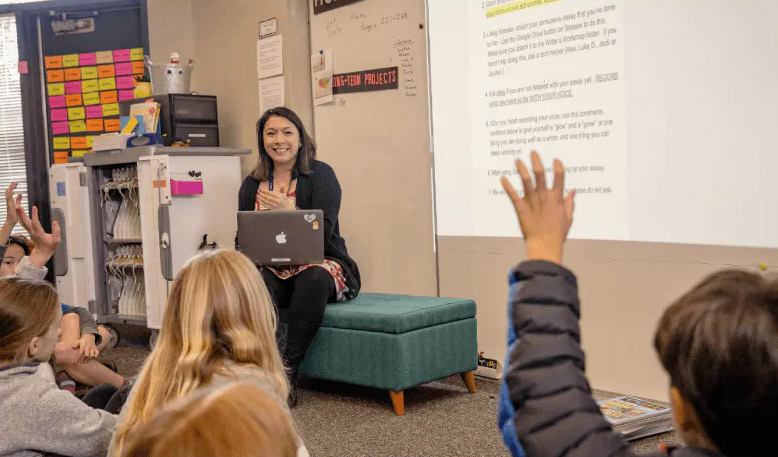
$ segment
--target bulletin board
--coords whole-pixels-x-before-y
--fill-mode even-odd
[[[133,89],[136,84],[135,77],[146,75],[142,56],[148,53],[147,47],[145,10],[139,2],[104,4],[90,8],[82,7],[61,12],[69,18],[93,18],[95,28],[92,32],[57,35],[53,31],[52,22],[62,19],[60,12],[40,17],[40,49],[43,56],[42,78],[44,91],[42,104],[45,111],[49,160],[51,164],[67,162],[69,157],[78,157],[91,151],[93,137],[104,133],[119,132],[119,101],[133,99]]]
[[[48,126],[50,134],[50,149],[53,153],[53,163],[66,163],[69,157],[79,157],[91,152],[93,137],[102,133],[119,131],[119,101],[133,99],[133,89],[137,82],[134,76],[144,75],[143,48],[138,47],[59,55],[49,55],[44,57]]]

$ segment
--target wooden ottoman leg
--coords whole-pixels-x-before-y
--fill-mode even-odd
[[[467,387],[470,393],[476,393],[477,389],[474,378],[474,371],[467,371],[469,372],[461,373],[460,375]]]
[[[396,414],[401,416],[404,415],[404,391],[400,391],[398,392],[390,390],[389,392],[393,405],[394,410]]]

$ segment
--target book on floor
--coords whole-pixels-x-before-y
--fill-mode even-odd
[[[632,440],[672,430],[673,426],[671,411],[668,405],[628,395],[622,395],[611,398],[604,399],[597,402],[605,419],[609,422],[614,430],[620,433],[628,440]]]

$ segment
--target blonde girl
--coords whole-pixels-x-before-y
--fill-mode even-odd
[[[249,379],[261,386],[285,408],[288,389],[285,371],[275,340],[276,318],[272,302],[257,269],[251,261],[240,253],[230,250],[204,251],[190,259],[178,274],[173,282],[157,344],[147,360],[120,416],[119,424],[109,454],[118,455],[123,453],[129,433],[150,421],[154,414],[166,404],[199,388],[229,379]],[[301,448],[304,455],[308,452]]]
[[[161,410],[148,422],[132,431],[128,437],[123,457],[144,457],[157,456],[180,457],[238,456],[249,457],[295,457],[298,446],[298,435],[288,412],[260,386],[247,382],[232,382],[213,388],[198,389],[194,393],[172,402]]]

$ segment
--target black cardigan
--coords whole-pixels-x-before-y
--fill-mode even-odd
[[[349,300],[356,297],[359,292],[361,284],[360,274],[356,263],[348,254],[345,241],[340,235],[338,217],[341,200],[341,189],[334,170],[324,162],[314,160],[311,165],[311,174],[298,174],[295,194],[296,198],[296,206],[301,209],[319,209],[323,211],[324,219],[324,250],[325,258],[333,260],[342,266],[349,291],[346,295]],[[255,209],[255,199],[260,183],[258,179],[249,174],[244,180],[239,191],[239,211],[249,211]]]

